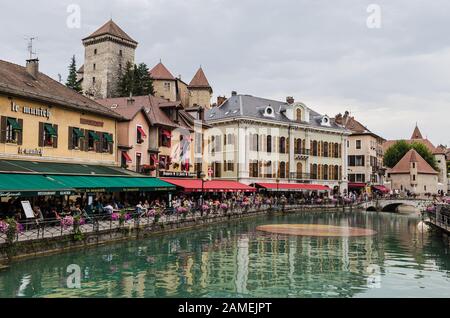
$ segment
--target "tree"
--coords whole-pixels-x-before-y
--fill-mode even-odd
[[[154,95],[153,83],[152,79],[151,79],[147,65],[144,63],[137,65],[127,62],[124,73],[120,75],[118,88],[117,97],[128,97],[131,93],[133,96]]]
[[[437,164],[435,159],[433,155],[424,144],[416,142],[410,144],[403,140],[397,142],[393,145],[385,152],[384,157],[384,164],[386,167],[393,168],[405,155],[409,150],[414,149],[436,170],[438,170]]]
[[[82,90],[81,84],[80,83],[77,79],[77,75],[76,62],[75,55],[72,56],[71,62],[69,66],[69,74],[67,79],[66,86],[73,89],[78,92],[81,92]]]

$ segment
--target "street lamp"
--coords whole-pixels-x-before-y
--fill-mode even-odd
[[[206,175],[203,171],[202,171],[199,176],[201,179],[202,183],[202,187],[201,202],[201,211],[203,211],[204,199],[204,186]]]
[[[279,187],[280,179],[278,178],[276,179],[277,187],[277,194],[279,191]]]

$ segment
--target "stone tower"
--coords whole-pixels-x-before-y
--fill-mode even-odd
[[[135,64],[135,53],[138,43],[128,35],[114,22],[110,20],[96,31],[82,40],[85,48],[85,63],[81,70],[82,74],[82,86],[84,94],[96,98],[111,98],[117,93],[118,83],[121,72],[125,69],[127,62]]]
[[[189,94],[189,106],[192,107],[197,106],[201,106],[207,109],[211,109],[211,99],[213,91],[206,77],[202,68],[200,67],[199,69],[188,86]]]

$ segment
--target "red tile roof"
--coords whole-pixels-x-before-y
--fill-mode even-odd
[[[175,80],[175,78],[165,66],[160,62],[151,70],[150,71],[150,75],[153,79],[166,80]]]
[[[436,147],[427,139],[416,139],[412,140],[390,140],[383,143],[383,149],[385,153],[391,146],[392,146],[399,141],[404,141],[408,143],[409,144],[411,144],[415,142],[420,143],[426,146],[429,151],[434,154],[437,152]]]
[[[391,174],[409,174],[411,167],[410,163],[416,163],[418,173],[425,174],[438,174],[438,172],[433,169],[428,163],[425,159],[423,159],[417,151],[411,148],[405,155],[389,172]]]
[[[416,126],[413,132],[411,139],[424,139],[417,125]]]
[[[83,41],[89,39],[97,37],[104,35],[111,35],[119,38],[125,40],[132,42],[136,44],[139,43],[134,40],[125,32],[124,32],[112,19],[107,22],[101,27],[89,36],[84,39],[83,40]]]
[[[191,88],[207,88],[211,89],[211,87],[201,66],[193,78],[188,87]]]
[[[77,111],[85,111],[109,117],[120,118],[118,114],[77,92],[54,80],[43,73],[39,72],[36,79],[31,76],[23,66],[0,60],[0,93],[8,95],[32,99],[47,103],[54,104],[73,109]]]

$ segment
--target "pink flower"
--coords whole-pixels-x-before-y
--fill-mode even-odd
[[[63,218],[62,218],[60,222],[61,222],[61,226],[65,229],[66,229],[74,224],[74,218],[71,216],[67,216]]]
[[[220,207],[223,211],[224,210],[228,209],[228,205],[224,203],[220,205]]]
[[[3,221],[0,221],[0,233],[6,234],[9,228],[9,224]]]
[[[210,209],[208,205],[206,204],[205,203],[202,207],[203,212],[204,211],[208,211]]]
[[[148,217],[154,217],[156,214],[156,210],[154,209],[152,209],[148,211],[147,214]]]
[[[111,219],[114,221],[118,221],[120,218],[120,214],[118,213],[114,213],[111,215]]]

